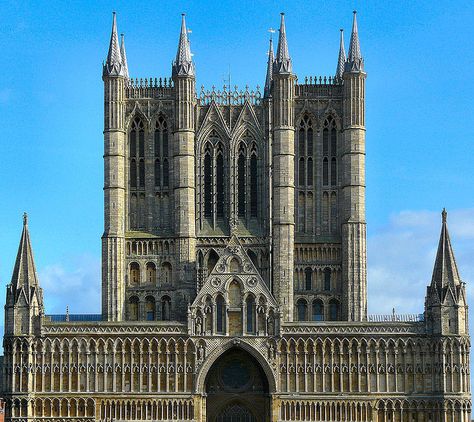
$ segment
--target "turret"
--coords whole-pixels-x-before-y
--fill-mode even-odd
[[[103,67],[104,95],[104,233],[102,239],[102,313],[105,320],[119,321],[123,319],[124,304],[125,276],[124,268],[125,258],[125,153],[126,144],[125,111],[125,87],[128,71],[126,57],[122,57],[118,39],[116,17],[114,12],[109,49],[106,62]],[[125,47],[123,43],[123,51],[125,54]]]
[[[342,178],[341,223],[343,293],[342,314],[343,319],[351,321],[364,321],[367,316],[366,228],[365,211],[365,83],[366,75],[363,69],[363,62],[359,42],[356,15],[354,11],[352,31],[348,56],[343,75],[343,143],[341,149],[341,158],[342,162],[341,171]]]
[[[336,80],[342,80],[344,71],[345,70],[346,56],[344,45],[344,36],[343,29],[340,29],[340,45],[339,50],[338,61],[336,71]]]
[[[271,94],[271,88],[273,72],[274,59],[273,44],[272,37],[270,37],[268,56],[267,67],[265,83],[264,92],[264,98],[268,98]]]
[[[186,315],[186,301],[190,301],[196,287],[195,258],[196,254],[195,211],[195,128],[194,123],[195,95],[195,70],[188,38],[185,16],[183,13],[179,42],[176,57],[172,67],[172,74],[175,90],[175,112],[173,154],[175,217],[175,234],[177,241],[177,260],[176,283],[182,291],[183,300],[181,304],[176,304],[178,315]]]
[[[427,292],[425,302],[425,318],[428,332],[441,335],[450,334],[464,335],[468,334],[468,309],[466,301],[466,296],[465,283],[462,282],[459,274],[451,243],[447,225],[447,212],[443,208],[442,217],[442,225],[439,243],[435,261],[431,283],[427,288]]]
[[[125,78],[128,79],[129,77],[128,65],[127,60],[126,51],[125,47],[124,34],[121,34],[121,39],[120,50],[122,62],[123,73]]]
[[[25,212],[23,219],[23,229],[16,259],[11,282],[7,287],[5,311],[5,336],[21,336],[36,335],[40,333],[40,317],[44,313],[43,294],[36,271],[28,227],[28,219]]]
[[[277,52],[273,67],[273,133],[272,156],[272,222],[273,266],[272,285],[273,293],[281,308],[283,319],[289,321],[293,320],[293,282],[294,252],[294,132],[294,84],[295,78],[292,72],[292,63],[289,55],[284,16],[282,12]]]

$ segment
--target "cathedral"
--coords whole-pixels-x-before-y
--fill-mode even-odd
[[[5,418],[9,421],[81,421],[284,422],[288,421],[355,422],[469,422],[471,415],[468,315],[465,285],[460,278],[448,232],[446,210],[441,214],[441,233],[431,281],[427,285],[424,311],[416,315],[368,315],[365,198],[365,71],[355,12],[347,55],[342,32],[334,76],[297,78],[294,72],[282,13],[276,54],[270,39],[264,87],[196,89],[196,73],[184,15],[170,77],[130,78],[123,35],[120,40],[114,13],[108,55],[103,65],[104,104],[104,230],[102,238],[102,314],[46,314],[40,282],[36,273],[26,214],[11,282],[7,285],[1,385],[6,402]]]

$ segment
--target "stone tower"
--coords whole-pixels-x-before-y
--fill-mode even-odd
[[[123,320],[124,294],[125,234],[125,190],[126,186],[125,173],[125,149],[126,139],[124,115],[124,90],[128,72],[126,61],[123,60],[118,39],[116,17],[114,12],[111,38],[107,59],[103,67],[104,97],[104,233],[102,237],[102,311],[104,320],[117,321]],[[125,57],[125,47],[123,43],[122,48]]]
[[[273,132],[272,155],[272,223],[273,277],[273,293],[282,310],[283,319],[290,321],[293,319],[293,281],[294,259],[294,153],[294,84],[295,78],[292,72],[292,65],[287,42],[284,15],[282,12],[277,51],[273,66]]]
[[[342,269],[342,286],[343,290],[342,301],[342,319],[350,321],[364,321],[367,315],[366,268],[366,232],[365,209],[365,80],[364,63],[361,53],[359,42],[356,15],[354,11],[353,24],[348,56],[343,75],[344,84],[343,107],[343,143],[341,156],[342,160],[342,198],[340,211],[341,215]]]
[[[177,283],[188,304],[192,299],[192,295],[196,287],[196,274],[195,261],[196,257],[195,202],[195,122],[194,118],[195,100],[195,71],[192,59],[184,14],[183,14],[178,48],[175,62],[173,63],[172,76],[175,89],[174,142],[172,147],[173,151],[174,185],[175,219],[176,253],[176,275]]]

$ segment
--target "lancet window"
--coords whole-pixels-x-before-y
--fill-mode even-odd
[[[324,320],[324,307],[323,302],[319,299],[317,299],[313,301],[312,306],[312,320],[315,321],[320,321]]]
[[[214,227],[218,219],[223,219],[226,215],[226,180],[225,173],[227,166],[227,162],[223,143],[219,137],[217,132],[213,131],[204,145],[204,149],[203,154],[204,156],[202,174],[202,195],[201,199],[204,218]]]
[[[237,179],[235,185],[237,190],[235,199],[237,204],[236,209],[237,215],[239,219],[245,221],[250,218],[254,218],[258,217],[258,192],[259,188],[258,171],[258,149],[256,144],[247,133],[243,139],[239,142],[238,146],[236,167],[237,171]]]
[[[306,321],[307,319],[307,302],[303,299],[299,299],[297,302],[297,310],[298,320],[301,321]]]
[[[335,190],[338,184],[338,160],[337,156],[338,142],[337,126],[334,118],[330,116],[324,121],[323,133],[322,176],[323,199],[322,204],[322,224],[324,233],[333,233],[337,232],[337,194]]]
[[[156,123],[154,134],[154,154],[155,162],[154,166],[155,186],[156,190],[167,189],[169,186],[169,135],[167,123],[164,117],[160,115]]]
[[[129,179],[131,188],[145,188],[145,132],[143,123],[139,117],[133,120],[129,136],[129,152],[130,162]]]
[[[295,176],[298,189],[297,204],[297,231],[302,232],[312,233],[314,229],[313,221],[314,217],[313,188],[314,190],[314,133],[311,119],[306,113],[301,120],[297,129],[296,154]]]

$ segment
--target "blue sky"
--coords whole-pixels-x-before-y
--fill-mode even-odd
[[[22,212],[28,211],[36,261],[49,312],[63,312],[67,303],[73,312],[98,312],[100,308],[100,237],[102,233],[102,150],[103,89],[100,66],[107,53],[113,9],[118,13],[119,32],[125,32],[130,74],[134,77],[169,77],[177,45],[181,13],[186,11],[197,75],[197,86],[221,86],[230,68],[233,83],[240,86],[264,84],[268,29],[278,27],[280,12],[285,10],[290,53],[297,76],[335,74],[340,28],[346,29],[346,49],[349,39],[353,8],[357,9],[361,47],[367,71],[367,206],[369,278],[369,312],[390,312],[393,305],[401,312],[421,312],[426,285],[430,280],[440,226],[440,210],[447,207],[452,238],[462,277],[468,282],[470,297],[474,299],[470,283],[474,283],[474,208],[473,135],[474,127],[472,70],[474,66],[474,24],[474,1],[441,2],[269,1],[242,1],[194,2],[165,1],[140,4],[133,2],[42,2],[4,1],[0,3],[0,109],[1,135],[0,222],[2,237],[0,244],[0,290],[9,282],[20,235]]]

